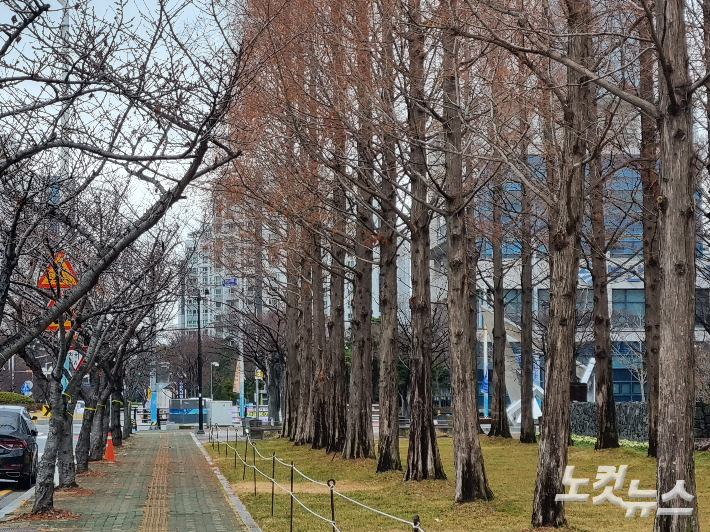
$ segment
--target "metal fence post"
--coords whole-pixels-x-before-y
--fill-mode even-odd
[[[419,532],[420,528],[419,529],[420,520],[419,516],[415,514],[413,517],[413,532]]]
[[[335,521],[334,498],[334,488],[336,483],[335,479],[330,478],[327,482],[328,487],[330,488],[331,510],[331,516],[333,532],[336,532]]]
[[[290,501],[290,532],[293,532],[293,488],[294,468],[293,461],[291,461],[291,466],[290,489],[290,496],[291,494]]]
[[[252,443],[253,453],[253,467],[254,465],[253,473],[254,489],[254,493],[255,497],[257,495],[256,480],[256,450],[254,445]]]
[[[275,477],[275,452],[272,451],[272,482],[271,513],[272,518],[274,514],[274,499]]]
[[[245,440],[245,447],[244,458],[243,463],[244,461],[243,472],[243,480],[245,480],[246,465],[246,461],[248,458],[248,436]]]

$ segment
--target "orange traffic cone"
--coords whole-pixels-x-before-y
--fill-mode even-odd
[[[109,431],[107,439],[107,443],[105,452],[104,456],[104,460],[113,461],[115,461],[114,450],[114,448],[112,440],[111,432]]]

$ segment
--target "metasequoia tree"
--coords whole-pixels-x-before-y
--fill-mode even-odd
[[[457,73],[458,67],[458,50],[455,32],[444,30],[442,37],[443,103],[444,178],[446,187],[447,214],[446,219],[449,262],[447,299],[449,324],[450,355],[454,434],[454,458],[455,484],[454,501],[458,503],[469,502],[477,499],[490,500],[493,494],[488,484],[479,439],[476,379],[472,376],[477,370],[475,363],[477,357],[471,357],[470,318],[469,298],[470,294],[466,226],[466,201],[468,197],[463,188],[463,164],[461,110],[459,106],[460,96]],[[453,24],[458,18],[458,6],[456,0],[452,0],[443,16]]]
[[[677,497],[670,501],[663,501],[660,496],[674,487],[677,480],[683,480],[687,491],[694,494],[695,484],[692,432],[693,426],[694,334],[695,231],[694,200],[695,180],[691,161],[693,148],[692,99],[695,92],[707,82],[708,74],[692,82],[690,76],[684,2],[677,0],[661,0],[655,3],[655,13],[643,3],[644,20],[640,24],[647,24],[658,63],[658,102],[652,102],[628,91],[607,72],[597,75],[586,66],[585,55],[579,49],[589,28],[577,29],[590,10],[588,5],[576,5],[576,11],[568,14],[569,35],[567,53],[552,48],[533,31],[533,22],[528,13],[507,11],[504,16],[514,15],[517,27],[524,26],[530,45],[523,47],[514,44],[499,35],[484,31],[485,38],[501,45],[521,58],[528,59],[533,55],[542,55],[564,66],[571,81],[583,77],[657,120],[659,137],[658,237],[660,272],[660,324],[674,322],[674,327],[660,327],[659,342],[658,447],[657,490],[659,508],[690,507],[694,513],[690,517],[656,514],[654,531],[698,530],[696,497],[688,503]],[[554,492],[558,494],[565,461],[560,454],[556,459],[549,453],[549,403],[564,402],[568,385],[555,386],[555,368],[560,369],[550,355],[547,376],[547,392],[533,519],[533,525],[560,524],[565,520],[562,505],[554,502]],[[559,230],[551,235],[552,285],[560,273],[554,260],[554,246],[565,243],[566,237]],[[551,318],[550,345],[555,344],[553,335],[561,318],[558,298],[551,295]],[[566,428],[558,428],[558,439]],[[572,119],[576,119],[574,113],[566,113]],[[555,441],[555,447],[560,448],[560,441]],[[564,413],[558,421],[565,421]]]

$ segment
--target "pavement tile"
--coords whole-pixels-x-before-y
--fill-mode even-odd
[[[80,532],[123,532],[164,531],[199,532],[246,531],[213,471],[187,431],[135,433],[123,446],[116,449],[117,463],[91,463],[91,470],[107,476],[78,478],[79,485],[96,493],[81,496],[60,492],[55,494],[55,507],[81,515],[78,519],[64,520],[0,523],[0,531],[18,529]],[[9,516],[29,511],[32,507],[29,500]]]

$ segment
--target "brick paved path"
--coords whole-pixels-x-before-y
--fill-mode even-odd
[[[55,493],[55,507],[81,515],[79,519],[44,521],[0,523],[0,531],[18,529],[106,532],[165,532],[169,531],[192,532],[241,532],[246,530],[227,498],[212,469],[188,432],[141,432],[127,440],[127,445],[116,449],[117,464],[105,463],[91,464],[91,470],[106,475],[105,477],[85,477],[77,479],[81,487],[96,492],[88,495]],[[28,511],[32,508],[27,502],[11,515]]]

